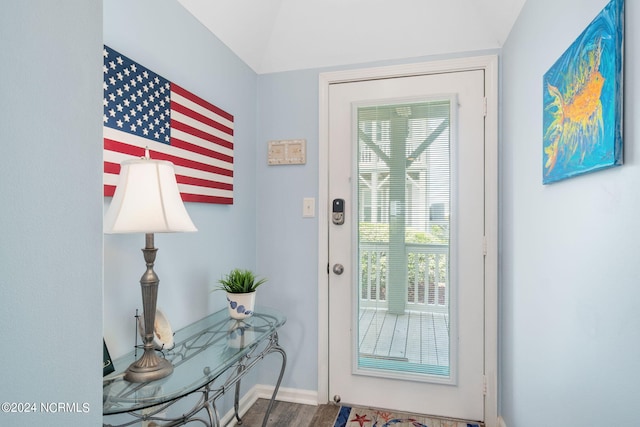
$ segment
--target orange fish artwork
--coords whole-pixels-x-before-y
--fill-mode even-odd
[[[581,174],[622,164],[622,60],[624,0],[612,0],[544,76],[543,91],[544,110],[543,115],[543,183],[547,184]]]

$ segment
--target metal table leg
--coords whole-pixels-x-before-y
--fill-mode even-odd
[[[286,353],[283,348],[279,346],[277,339],[277,334],[274,334],[274,345],[270,352],[277,352],[281,354],[282,358],[282,364],[278,379],[276,384],[268,406],[263,420],[262,427],[266,427],[269,417],[271,411],[282,380],[286,365],[286,359],[287,361]]]

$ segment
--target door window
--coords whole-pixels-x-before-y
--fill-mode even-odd
[[[359,308],[357,364],[360,370],[383,370],[445,376],[450,376],[449,267],[450,146],[451,100],[447,98],[414,102],[396,102],[356,107],[358,151],[358,211]]]

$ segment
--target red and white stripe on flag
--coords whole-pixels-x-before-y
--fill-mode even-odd
[[[122,160],[144,156],[145,148],[149,149],[151,159],[170,160],[174,165],[177,179],[182,198],[186,202],[233,204],[233,133],[233,116],[181,87],[170,82],[106,46],[104,53],[104,114],[103,118],[104,152],[104,196],[114,195]]]

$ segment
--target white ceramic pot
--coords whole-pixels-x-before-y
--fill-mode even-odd
[[[250,293],[227,293],[228,306],[230,317],[234,319],[244,319],[251,316],[254,312],[255,300],[255,296],[256,292],[252,292]]]

